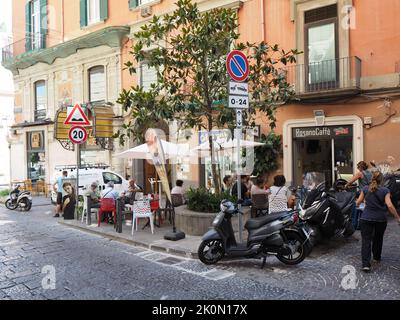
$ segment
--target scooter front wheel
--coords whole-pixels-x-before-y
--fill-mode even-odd
[[[292,251],[292,253],[288,254],[277,253],[277,258],[282,262],[288,265],[295,265],[300,263],[306,258],[307,254],[307,250],[304,249],[302,237],[296,232],[285,232],[286,238],[285,245],[290,247]]]
[[[14,210],[18,207],[14,205],[13,206],[11,199],[8,199],[5,203],[6,208],[10,210]]]
[[[200,245],[198,249],[198,256],[200,260],[201,261],[205,264],[209,265],[217,263],[225,254],[225,253],[222,240],[204,240]]]

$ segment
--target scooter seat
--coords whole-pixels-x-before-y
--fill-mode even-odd
[[[355,197],[354,193],[348,192],[339,192],[335,194],[335,197],[337,201],[337,205],[341,211],[343,209],[352,202],[355,201]]]
[[[260,228],[262,226],[268,223],[279,219],[285,215],[287,215],[288,211],[282,211],[284,212],[280,212],[274,213],[261,217],[249,219],[246,223],[244,227],[248,230]]]

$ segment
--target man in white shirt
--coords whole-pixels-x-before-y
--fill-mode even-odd
[[[171,190],[171,194],[176,195],[180,195],[182,198],[182,203],[184,203],[186,202],[184,189],[183,188],[183,181],[181,180],[177,180],[176,182],[176,186]]]
[[[117,199],[119,195],[117,191],[115,190],[114,189],[114,183],[111,181],[110,180],[107,184],[107,186],[101,193],[101,198],[107,199],[108,198],[114,199],[115,200]]]

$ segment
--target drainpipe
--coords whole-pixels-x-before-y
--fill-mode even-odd
[[[261,34],[262,38],[261,41],[265,41],[265,12],[264,14],[265,6],[265,0],[260,0],[260,4],[261,10],[260,9],[261,15]]]
[[[64,42],[64,0],[62,0],[62,42]]]

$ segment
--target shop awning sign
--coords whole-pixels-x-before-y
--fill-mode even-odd
[[[352,126],[325,126],[321,127],[309,127],[293,128],[293,139],[317,139],[343,137],[351,137],[353,134]]]
[[[71,107],[67,108],[67,117],[64,123],[66,125],[79,125],[81,126],[90,125],[90,123],[82,108],[79,104],[77,104],[73,107]]]

